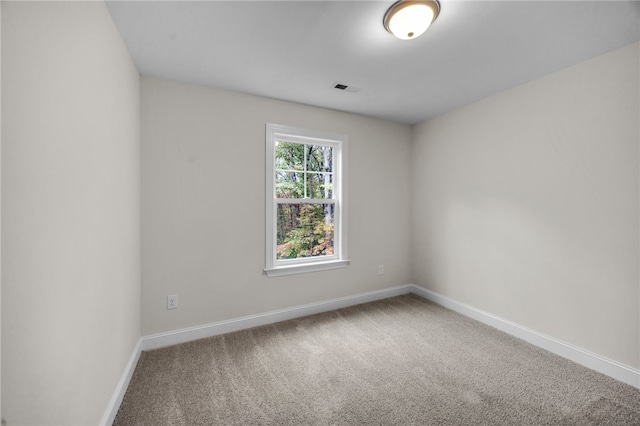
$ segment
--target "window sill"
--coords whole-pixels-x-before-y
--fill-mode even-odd
[[[274,277],[322,271],[343,268],[350,264],[350,260],[335,260],[333,261],[323,262],[283,266],[267,269],[264,270],[268,277]]]

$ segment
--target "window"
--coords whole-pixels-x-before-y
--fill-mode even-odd
[[[347,231],[346,184],[346,136],[271,124],[266,125],[266,272],[269,277],[339,268],[348,266],[346,235]]]

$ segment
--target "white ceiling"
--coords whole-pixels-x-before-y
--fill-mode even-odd
[[[406,123],[416,123],[630,43],[640,40],[640,1],[469,1],[441,0],[441,14],[431,28],[417,40],[397,40],[383,29],[382,21],[385,11],[395,0],[377,1],[108,1],[107,6],[141,74],[163,77],[235,91],[366,115]],[[362,89],[355,94],[332,88],[337,81]]]

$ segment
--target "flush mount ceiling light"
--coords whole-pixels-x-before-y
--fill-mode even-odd
[[[400,0],[393,4],[387,11],[384,17],[383,23],[386,30],[398,38],[403,40],[407,40],[416,38],[426,31],[429,26],[435,21],[440,11],[440,3],[436,0],[412,1],[414,0]]]

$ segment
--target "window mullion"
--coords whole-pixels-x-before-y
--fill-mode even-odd
[[[303,153],[303,179],[304,191],[303,191],[305,200],[308,197],[307,192],[307,144],[304,144]]]
[[[333,199],[317,199],[307,198],[303,199],[299,198],[276,198],[274,199],[277,204],[330,204],[334,205],[337,204],[337,199],[331,198]]]

